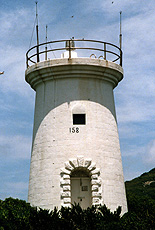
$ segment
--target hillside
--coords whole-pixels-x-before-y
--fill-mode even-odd
[[[148,172],[144,173],[140,176],[130,181],[126,181],[125,183],[127,195],[132,194],[141,197],[147,197],[154,200],[155,202],[155,168],[154,168]]]

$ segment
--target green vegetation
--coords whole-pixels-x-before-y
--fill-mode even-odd
[[[155,168],[146,173],[143,173],[141,176],[130,181],[125,182],[126,187],[127,195],[132,193],[132,194],[136,195],[140,197],[144,197],[144,196],[151,199],[155,200]]]
[[[127,213],[120,219],[124,222],[123,223],[124,228],[126,225],[126,230],[131,229],[143,229],[154,230],[155,228],[155,168],[146,173],[145,173],[138,177],[130,181],[125,182],[127,199],[128,207],[128,213]]]
[[[43,229],[50,230],[94,230],[105,229],[109,230],[113,228],[114,229],[119,229],[119,223],[121,210],[120,206],[113,214],[109,209],[107,209],[105,205],[98,208],[93,207],[84,210],[78,205],[73,205],[72,208],[64,208],[63,206],[59,212],[56,208],[52,211],[45,210],[41,209],[37,210],[37,208],[32,207],[24,201],[12,198],[8,198],[4,200],[6,201],[1,201],[0,206],[0,230],[25,230],[29,229],[36,230],[45,230]]]
[[[131,181],[126,182],[126,186],[128,206],[128,212],[121,217],[121,210],[120,206],[113,214],[105,205],[97,208],[93,206],[85,210],[84,210],[78,205],[73,205],[72,208],[65,208],[63,207],[59,210],[55,209],[51,211],[40,209],[33,207],[29,204],[22,200],[10,198],[5,199],[4,201],[0,200],[0,230],[40,230],[44,229],[49,230],[151,230],[155,229],[155,206],[154,191],[155,189],[154,184],[155,176],[155,169],[152,169],[149,173],[145,173],[139,177]]]

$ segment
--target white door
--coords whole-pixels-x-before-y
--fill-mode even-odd
[[[91,189],[90,178],[88,177],[84,177],[76,178],[78,177],[75,177],[71,178],[71,200],[72,204],[77,203],[77,204],[79,203],[82,208],[86,208],[91,206]]]

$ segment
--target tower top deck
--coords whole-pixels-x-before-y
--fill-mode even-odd
[[[73,39],[69,39],[61,40],[51,41],[39,44],[29,49],[26,54],[26,62],[27,68],[30,66],[39,62],[45,61],[53,59],[68,58],[69,60],[76,57],[80,58],[84,58],[101,59],[113,62],[121,66],[122,66],[122,50],[117,46],[111,43],[101,41],[84,39],[75,39],[71,38]],[[63,51],[65,55],[62,55]]]

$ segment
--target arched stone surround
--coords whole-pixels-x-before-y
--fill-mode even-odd
[[[61,201],[62,206],[71,206],[71,183],[70,176],[73,170],[76,169],[85,169],[89,171],[91,179],[91,187],[92,201],[92,205],[98,205],[102,204],[101,186],[100,169],[98,168],[96,168],[96,164],[89,158],[90,159],[85,158],[82,156],[77,156],[77,158],[71,159],[69,161],[65,162],[64,168],[61,168],[61,173],[60,171],[61,178],[60,182],[61,190]]]

